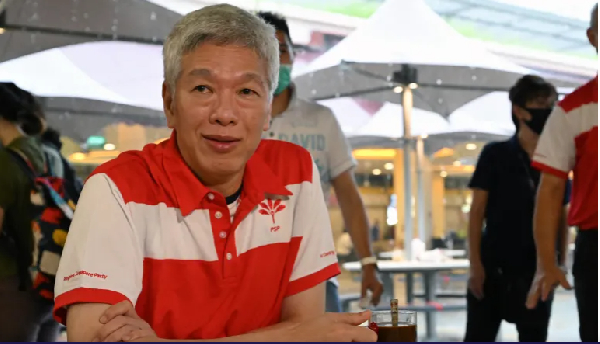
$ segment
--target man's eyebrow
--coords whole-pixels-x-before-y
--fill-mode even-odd
[[[265,85],[266,84],[264,78],[257,74],[252,72],[247,72],[243,74],[242,79],[244,79],[250,81],[254,81],[261,84],[261,85]]]
[[[253,81],[258,83],[266,87],[266,82],[263,77],[256,73],[252,72],[245,72],[238,78],[245,82],[249,81]],[[203,68],[192,69],[188,74],[188,76],[198,77],[202,77],[208,79],[213,79],[214,75],[209,69]]]

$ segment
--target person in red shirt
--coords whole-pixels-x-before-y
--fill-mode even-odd
[[[564,270],[558,266],[555,251],[555,245],[559,221],[558,213],[565,190],[565,181],[571,171],[573,175],[573,187],[568,221],[570,225],[578,228],[572,272],[579,315],[581,340],[585,342],[598,342],[598,76],[564,98],[555,109],[545,127],[535,152],[532,165],[542,171],[541,182],[537,197],[534,225],[534,234],[537,248],[538,264],[536,276],[532,284],[527,303],[528,308],[534,308],[540,299],[545,301],[557,285],[570,289]],[[598,4],[593,10],[589,29],[587,35],[591,44],[598,50]]]
[[[230,341],[376,341],[376,332],[358,325],[370,319],[370,312],[325,314],[325,282],[340,272],[335,254],[329,219],[320,183],[318,169],[307,150],[294,144],[273,140],[261,140],[261,133],[268,128],[273,90],[277,87],[279,64],[279,45],[273,28],[251,13],[230,5],[223,4],[201,8],[183,17],[168,36],[163,47],[164,65],[163,102],[168,125],[173,131],[171,137],[159,144],[149,144],[141,151],[126,152],[95,170],[85,184],[69,233],[56,278],[55,317],[67,326],[69,341],[116,341],[140,339],[144,341],[219,340]],[[124,306],[130,313],[103,318],[113,305]]]

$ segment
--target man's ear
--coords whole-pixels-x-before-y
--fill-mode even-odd
[[[515,116],[517,120],[525,120],[527,119],[523,118],[523,109],[517,105],[513,104],[512,105],[512,112]]]
[[[169,128],[173,129],[175,125],[175,115],[173,111],[172,111],[174,103],[174,98],[172,93],[169,87],[166,82],[163,82],[162,88],[163,106],[163,110],[166,116],[167,124]]]

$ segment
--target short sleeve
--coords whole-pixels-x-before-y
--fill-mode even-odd
[[[293,239],[300,242],[290,279],[286,296],[293,295],[314,287],[339,274],[340,270],[337,261],[330,222],[320,183],[319,173],[316,165],[312,162],[312,182],[304,182],[301,186],[294,212]]]
[[[98,303],[113,304],[126,300],[135,305],[142,288],[143,268],[143,250],[142,239],[138,236],[132,223],[130,214],[117,187],[106,174],[96,174],[89,178],[84,187],[71,224],[56,277],[55,288],[55,318],[64,325],[67,307],[75,303]]]
[[[534,154],[532,165],[542,172],[551,174],[567,180],[568,174],[574,166],[575,162],[575,142],[572,127],[568,121],[567,116],[563,109],[559,107],[555,107],[555,109],[549,118],[539,139],[537,147]]]
[[[9,160],[11,159],[8,153],[0,149],[0,166],[3,166],[0,169],[0,208],[6,209],[13,205],[17,191],[15,187],[17,183],[16,176],[13,168],[9,168],[15,165]]]
[[[329,146],[327,150],[328,158],[328,168],[330,177],[332,180],[355,166],[356,164],[352,154],[352,151],[346,137],[343,132],[337,120],[331,111],[327,109],[328,114],[331,118],[331,123],[327,138],[328,144]]]
[[[494,168],[493,162],[494,160],[494,151],[492,145],[488,144],[482,150],[479,157],[473,174],[469,184],[469,187],[473,189],[479,189],[487,191],[490,191],[492,184],[492,179]]]

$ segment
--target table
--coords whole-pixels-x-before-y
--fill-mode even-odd
[[[404,261],[382,260],[377,262],[384,288],[384,294],[387,294],[393,298],[394,290],[394,282],[393,275],[400,274],[406,275],[406,298],[408,303],[412,303],[414,299],[413,273],[422,273],[425,292],[425,301],[428,303],[437,301],[436,293],[435,278],[438,272],[449,271],[460,269],[468,269],[470,265],[468,259],[457,259],[448,261],[436,262]],[[434,340],[436,336],[436,315],[432,312],[426,312],[426,335],[428,340]],[[348,272],[357,272],[361,271],[361,266],[360,262],[349,262],[342,265]]]
[[[441,252],[446,256],[450,258],[455,258],[464,257],[466,254],[466,250],[458,250],[440,249]],[[388,259],[401,258],[403,257],[403,251],[401,250],[395,250],[391,251],[383,252],[379,253],[379,257],[382,258]]]

